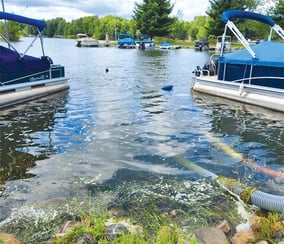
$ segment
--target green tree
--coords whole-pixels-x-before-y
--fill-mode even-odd
[[[278,0],[276,3],[275,8],[273,10],[272,14],[273,20],[274,18],[278,25],[280,25],[283,29],[284,27],[284,0]]]
[[[105,37],[105,33],[108,33],[111,40],[115,40],[118,32],[119,31],[121,30],[118,30],[118,23],[121,21],[119,17],[110,15],[103,17],[100,20],[100,28],[102,35],[101,33],[100,39],[104,39]]]
[[[228,10],[251,10],[255,9],[260,1],[261,0],[229,0],[231,1],[225,0],[209,0],[210,5],[209,10],[205,13],[210,17],[208,25],[208,35],[213,35],[218,36],[223,34],[224,27],[225,25],[221,19],[222,12]]]
[[[47,25],[44,31],[43,30],[43,34],[47,35],[49,37],[53,37],[57,35],[64,35],[64,31],[66,23],[66,21],[62,18],[54,18],[56,19],[47,20],[46,23]]]
[[[29,25],[25,25],[21,32],[21,36],[27,36],[31,35],[34,36],[38,34],[38,31],[36,27]]]
[[[160,37],[169,35],[171,31],[171,27],[175,20],[169,16],[172,11],[173,7],[170,2],[170,0],[143,0],[143,3],[140,4],[136,3],[133,11],[134,13],[133,18],[136,22],[137,29],[142,33],[147,33],[153,36],[160,36]]]
[[[108,33],[111,40],[115,40],[116,32],[117,31],[116,28],[117,18],[116,16],[109,15],[102,17],[100,20],[100,29],[101,33],[99,39],[103,39],[105,38],[105,34]]]
[[[89,36],[93,36],[93,37],[97,38],[97,34],[99,33],[99,17],[97,16],[86,16],[88,17],[84,17],[80,20],[82,21],[81,23],[82,31],[80,31],[89,35]]]
[[[20,37],[20,31],[21,31],[23,27],[24,26],[20,24],[20,23],[12,21],[7,21],[8,25],[9,40],[12,41],[19,41]]]
[[[190,28],[190,23],[185,21],[178,21],[180,20],[176,17],[174,17],[174,22],[172,26],[172,30],[170,36],[174,39],[184,40],[188,38],[188,31]]]
[[[190,31],[189,31],[191,39],[194,40],[203,38],[207,38],[208,36],[207,32],[208,18],[207,16],[198,16],[194,18],[194,19],[191,23],[190,27]]]
[[[244,33],[245,37],[252,40],[255,40],[260,39],[258,40],[266,39],[268,38],[270,31],[269,32],[270,28],[269,25],[253,20],[246,20],[242,25],[242,33]]]

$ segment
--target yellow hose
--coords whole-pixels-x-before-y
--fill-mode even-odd
[[[242,154],[237,152],[225,143],[221,142],[219,138],[215,137],[211,134],[208,132],[205,133],[205,135],[209,140],[213,142],[221,149],[227,154],[233,158],[234,158],[240,161],[239,162],[244,164],[249,167],[253,170],[263,173],[274,178],[283,179],[284,179],[284,172],[275,170],[259,165],[255,162],[254,161],[247,158],[244,158]]]

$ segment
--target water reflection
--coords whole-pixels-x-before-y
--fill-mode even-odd
[[[1,167],[0,176],[0,184],[4,184],[6,181],[18,179],[23,179],[32,177],[35,175],[26,171],[35,166],[37,160],[42,160],[47,158],[52,154],[56,153],[60,150],[56,143],[55,135],[52,131],[56,125],[56,121],[58,118],[65,117],[66,111],[65,107],[66,101],[67,91],[65,91],[48,97],[21,105],[16,106],[9,109],[2,110],[0,113],[0,143],[1,141],[0,156]]]

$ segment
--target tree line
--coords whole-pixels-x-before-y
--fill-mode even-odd
[[[206,12],[207,16],[197,16],[191,21],[181,21],[182,11],[178,12],[180,16],[170,16],[174,6],[170,0],[144,0],[141,4],[136,3],[133,11],[133,15],[131,19],[127,19],[111,15],[100,17],[96,15],[92,16],[88,16],[73,20],[69,22],[62,18],[57,18],[46,21],[47,26],[42,33],[48,37],[53,37],[76,38],[77,33],[84,33],[96,39],[103,40],[107,32],[111,40],[116,40],[119,33],[129,33],[134,37],[141,33],[147,33],[154,37],[165,37],[173,39],[184,40],[188,39],[195,40],[203,38],[216,40],[216,36],[222,35],[224,24],[221,19],[221,13],[226,10],[239,9],[243,10],[258,11],[268,2],[264,0],[209,0],[210,6]],[[247,20],[237,23],[243,33],[253,39],[265,39],[268,27],[262,27],[260,22],[252,22],[247,29]],[[275,3],[271,8],[265,9],[265,13],[275,19],[280,26],[284,27],[284,0],[270,0]],[[36,31],[33,27],[21,25],[13,22],[9,22],[9,32],[11,40],[16,40],[21,36],[33,35]],[[3,24],[1,21],[0,26],[0,31],[4,32]]]

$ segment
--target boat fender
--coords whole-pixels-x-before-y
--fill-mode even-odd
[[[173,85],[166,85],[162,87],[162,90],[169,91],[171,91],[173,89]]]

